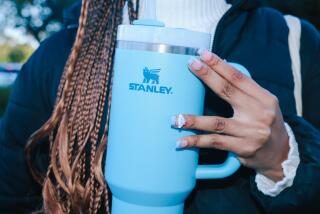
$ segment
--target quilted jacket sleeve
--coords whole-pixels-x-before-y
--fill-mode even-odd
[[[19,73],[12,91],[6,111],[3,117],[0,121],[0,155],[1,159],[0,164],[0,213],[26,213],[30,210],[34,210],[37,206],[41,206],[41,188],[33,179],[28,170],[24,154],[24,148],[28,138],[35,131],[50,117],[53,107],[56,91],[63,68],[71,47],[74,34],[70,34],[70,30],[62,30],[43,42],[40,46],[24,65]],[[45,138],[44,142],[40,142],[34,156],[37,167],[45,172],[48,164],[48,145]]]
[[[301,162],[298,167],[296,175],[292,186],[284,190],[278,195],[274,197],[267,196],[258,190],[253,177],[251,180],[251,191],[256,200],[260,203],[266,212],[271,214],[284,213],[316,213],[320,208],[319,198],[320,186],[319,180],[320,180],[320,109],[320,39],[319,32],[309,23],[302,21],[301,49],[300,49],[302,72],[303,118],[295,115],[289,115],[285,117],[285,121],[289,124],[293,131],[298,144]]]

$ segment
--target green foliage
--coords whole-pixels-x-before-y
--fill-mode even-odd
[[[0,86],[0,117],[2,116],[5,110],[9,97],[11,91],[11,87],[1,88]]]
[[[0,62],[17,62],[22,63],[26,61],[30,56],[33,53],[34,49],[29,45],[16,45],[4,44],[0,44]]]
[[[8,56],[9,53],[11,48],[9,45],[0,45],[0,62],[7,62],[9,61]]]
[[[8,56],[10,62],[22,62],[22,60],[26,57],[24,56],[25,54],[20,48],[16,47],[14,47],[10,52]]]

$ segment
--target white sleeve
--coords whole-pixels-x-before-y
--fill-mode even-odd
[[[288,159],[283,162],[282,165],[284,176],[284,177],[281,181],[275,182],[263,175],[258,173],[257,174],[255,178],[255,181],[259,190],[266,195],[274,197],[275,196],[276,196],[282,191],[286,188],[292,186],[296,173],[296,171],[300,162],[298,147],[295,137],[290,127],[286,122],[285,124],[286,130],[289,136],[289,145],[290,149],[289,150]]]

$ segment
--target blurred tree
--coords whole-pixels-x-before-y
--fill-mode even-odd
[[[11,50],[8,56],[10,62],[22,62],[25,57],[25,55],[24,51],[17,47],[15,47],[12,49]]]
[[[0,44],[0,63],[15,62],[23,63],[24,62],[28,59],[34,50],[34,48],[27,44],[18,45],[4,44]]]
[[[61,24],[63,16],[63,9],[67,7],[71,4],[77,0],[11,0],[16,8],[17,18],[17,26],[21,26],[23,27],[39,41],[45,38],[47,34],[58,30]]]
[[[0,63],[3,62],[8,62],[8,54],[10,51],[11,47],[9,45],[3,44],[1,45],[0,46],[0,51],[1,49],[0,54]]]
[[[23,63],[29,58],[34,51],[34,48],[28,44],[20,44],[22,45],[17,45],[12,48],[15,49],[19,49],[23,54],[23,56],[20,61],[17,62]]]

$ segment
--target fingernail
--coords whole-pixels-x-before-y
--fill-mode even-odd
[[[203,66],[202,62],[196,58],[194,57],[193,57],[189,59],[188,63],[190,67],[194,70],[198,71],[201,70],[201,69]]]
[[[199,57],[200,55],[201,60],[206,61],[207,61],[211,60],[213,55],[212,54],[211,52],[206,49],[199,49],[198,51]]]
[[[171,119],[171,126],[175,127],[176,125],[176,119],[177,121],[176,117],[177,118],[176,114],[175,116],[172,116]]]
[[[186,123],[186,121],[183,115],[181,114],[173,116],[172,115],[171,121],[171,125],[178,128],[182,128]]]
[[[188,142],[187,141],[183,139],[179,139],[176,143],[176,148],[186,148],[188,146]]]

